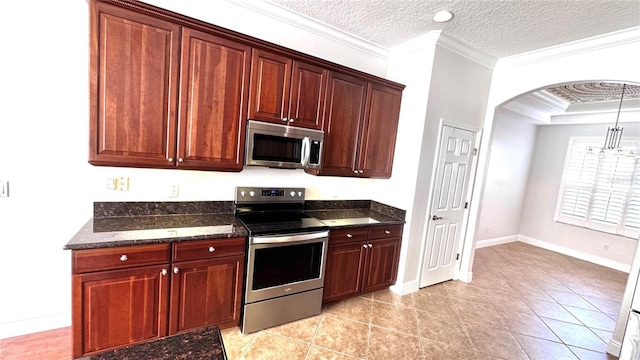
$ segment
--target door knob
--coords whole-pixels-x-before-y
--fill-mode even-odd
[[[432,216],[432,220],[441,220],[444,218],[434,215]]]

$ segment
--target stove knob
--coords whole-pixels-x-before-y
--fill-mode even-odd
[[[303,196],[303,194],[300,190],[300,192],[298,192],[298,196],[301,197]]]
[[[296,192],[295,191],[291,191],[290,194],[293,198],[294,197],[296,196]]]
[[[241,191],[240,193],[241,197],[244,197],[246,193],[244,192],[246,191]]]
[[[254,191],[250,191],[249,194],[252,198],[255,194],[255,192]]]

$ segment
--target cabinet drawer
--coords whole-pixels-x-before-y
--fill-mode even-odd
[[[369,229],[369,239],[378,239],[383,238],[398,237],[402,235],[403,225],[384,225],[382,226],[374,226]]]
[[[229,239],[210,239],[198,241],[189,241],[174,243],[173,246],[173,261],[183,261],[205,259],[227,256],[238,255],[244,255],[246,243],[245,238],[233,238]]]
[[[136,266],[168,263],[170,259],[169,244],[154,244],[150,245],[140,245],[98,249],[76,250],[72,251],[72,273],[81,273],[112,269],[126,268]]]
[[[363,228],[350,228],[334,230],[330,230],[329,241],[330,245],[345,243],[358,242],[363,242],[367,240],[367,227]]]

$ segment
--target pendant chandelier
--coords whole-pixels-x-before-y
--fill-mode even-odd
[[[625,92],[626,84],[623,84],[621,96],[619,106],[615,123],[614,127],[609,127],[607,133],[603,150],[616,150],[620,149],[620,144],[624,128],[618,126],[619,119],[620,115]]]

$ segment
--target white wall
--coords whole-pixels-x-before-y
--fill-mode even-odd
[[[407,221],[404,230],[398,282],[394,288],[395,292],[404,293],[417,290],[430,203],[430,193],[441,120],[480,130],[483,119],[491,75],[490,65],[483,64],[483,54],[469,53],[470,49],[466,45],[437,32],[433,32],[411,40],[391,50],[388,77],[406,85],[403,96],[393,174],[389,182],[375,181],[374,192],[384,201],[407,210]],[[476,55],[482,60],[473,60]]]
[[[613,81],[640,82],[640,69],[634,59],[640,51],[640,27],[630,29],[559,46],[540,50],[508,58],[499,59],[494,70],[483,131],[490,135],[493,131],[496,108],[515,97],[525,93],[557,84],[590,81]],[[469,214],[470,223],[478,226],[481,202],[486,181],[482,180],[475,184]],[[485,179],[489,156],[489,147],[492,141],[492,136],[487,136],[482,139],[479,156],[477,179]],[[465,250],[472,253],[476,233],[475,228],[466,237]],[[473,258],[463,258],[461,272],[471,272]]]
[[[15,1],[4,4],[0,15],[0,42],[5,50],[0,75],[0,104],[3,112],[0,118],[0,180],[10,180],[11,197],[0,199],[0,239],[4,271],[0,279],[0,338],[70,325],[71,297],[70,281],[71,275],[70,251],[62,251],[63,245],[92,217],[92,203],[99,201],[232,200],[235,185],[272,185],[309,187],[308,199],[376,199],[372,190],[373,180],[330,177],[315,177],[298,170],[291,171],[260,168],[248,168],[240,173],[95,167],[88,164],[88,67],[89,63],[88,34],[88,5],[85,0],[59,2],[41,1],[36,3]],[[275,25],[275,19],[237,6],[221,2],[192,0],[181,2],[171,1],[172,6],[192,6],[196,11],[201,5],[205,11],[197,12],[230,25],[237,24],[264,38],[282,40],[284,45],[298,49],[372,73],[385,75],[386,62],[366,51],[336,42],[288,24]],[[117,176],[130,176],[130,192],[106,190],[106,178]],[[174,184],[180,185],[180,198],[169,199],[169,187]]]
[[[493,139],[490,150],[490,159],[486,175],[484,193],[481,204],[480,217],[476,233],[476,240],[493,239],[517,235],[519,230],[521,213],[524,199],[536,132],[536,126],[506,109],[502,109],[496,112]]]
[[[493,131],[495,111],[496,107],[517,96],[531,91],[557,84],[599,80],[622,81],[640,83],[640,69],[637,65],[637,56],[640,52],[640,26],[631,29],[546,49],[498,60],[494,70],[484,124],[485,134]],[[484,181],[475,183],[469,218],[470,223],[477,225]],[[492,140],[490,136],[482,139],[480,150],[477,179],[485,179],[489,151],[488,147]],[[615,352],[624,331],[624,325],[619,323],[616,328],[609,351]],[[471,231],[466,235],[465,250],[473,253],[475,231]],[[462,259],[461,272],[471,272],[474,257]],[[623,310],[629,306],[630,298],[624,297],[622,305]]]
[[[538,127],[525,198],[523,205],[519,234],[555,245],[571,249],[580,252],[593,255],[620,263],[630,265],[638,240],[553,221],[555,213],[569,139],[572,136],[599,136],[604,138],[608,124],[590,124],[588,125],[550,125]],[[624,123],[624,136],[631,137],[640,137],[640,123]],[[603,243],[609,246],[607,251],[602,248]]]

